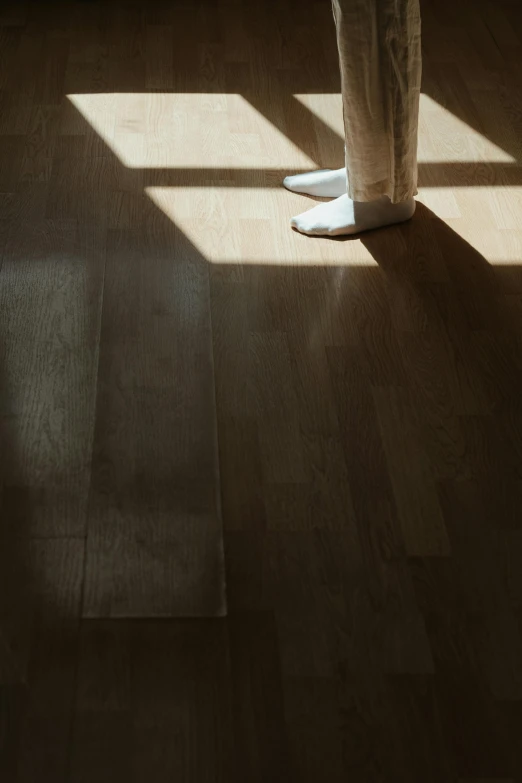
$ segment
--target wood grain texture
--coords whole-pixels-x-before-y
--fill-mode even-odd
[[[88,535],[83,611],[86,616],[212,616],[224,613],[223,557],[217,481],[216,421],[210,324],[208,271],[206,262],[143,193],[143,177],[118,158],[111,140],[137,153],[164,132],[165,118],[160,95],[141,119],[140,131],[103,96],[87,96],[74,103],[75,93],[100,88],[99,72],[105,61],[105,28],[87,26],[83,39],[76,30],[76,10],[69,5],[71,16],[31,17],[36,39],[46,41],[38,50],[41,63],[25,131],[4,136],[0,170],[1,189],[9,193],[4,222],[17,225],[2,233],[2,329],[6,339],[5,369],[11,385],[8,396],[10,413],[17,416],[20,455],[6,483],[3,504],[13,526],[21,515],[17,510],[21,494],[39,511],[31,514],[32,530],[18,529],[21,536]],[[42,196],[42,220],[34,221],[18,207],[23,193]],[[158,24],[154,29],[168,49],[171,31]],[[159,57],[157,71],[166,74],[173,69]],[[77,46],[69,57],[71,29]]]
[[[408,224],[347,241],[312,240],[289,230],[288,219],[316,202],[280,188],[285,173],[342,165],[344,144],[337,56],[330,4],[311,1],[79,2],[2,3],[0,24],[0,778],[8,783],[226,782],[517,783],[522,779],[522,406],[522,233],[519,220],[522,183],[522,14],[518,0],[422,0],[424,63],[419,142],[420,189],[416,217]],[[222,508],[228,607],[227,618],[179,619],[188,614],[218,615],[224,607],[218,492]]]
[[[160,215],[158,220],[150,220],[145,231],[111,230],[108,236],[98,370],[96,423],[94,434],[84,606],[84,616],[212,616],[224,613],[222,546],[216,482],[215,415],[209,317],[207,268],[187,244],[179,241]]]
[[[72,740],[71,781],[123,780],[130,775],[139,780],[147,778],[163,783],[173,779],[198,780],[233,780],[232,698],[227,686],[230,680],[227,629],[223,621],[124,621],[118,622],[84,621],[80,642],[77,698]]]
[[[1,271],[0,320],[3,341],[2,362],[5,387],[3,412],[16,440],[14,456],[4,477],[2,504],[5,522],[20,537],[80,536],[85,534],[96,385],[96,368],[105,246],[99,235],[85,247],[87,239],[74,220],[46,221],[13,224],[5,248]]]

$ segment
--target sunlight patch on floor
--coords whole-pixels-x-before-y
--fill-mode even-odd
[[[169,171],[168,187],[149,186],[145,191],[154,204],[174,222],[206,259],[213,263],[357,265],[376,266],[375,261],[361,242],[329,242],[303,237],[290,229],[289,218],[314,206],[315,200],[287,192],[281,186],[281,172],[316,169],[318,165],[239,94],[143,93],[69,95],[73,113],[67,118],[67,133],[83,133],[85,121],[97,133],[127,169],[150,171],[150,183],[159,182],[154,172]],[[517,232],[522,206],[522,192],[508,168],[518,169],[516,160],[428,96],[422,94],[419,142],[419,162],[424,165],[422,180],[432,181],[433,187],[421,187],[418,200],[494,263],[516,263],[522,256],[517,240],[505,247],[485,248],[479,239],[498,230],[507,237]],[[305,119],[314,123],[321,158],[326,166],[331,156],[338,155],[343,132],[340,94],[300,94],[293,97],[302,104]],[[190,169],[203,171],[199,184],[193,186]],[[451,163],[462,164],[454,176],[458,186],[451,185]],[[497,183],[497,176],[516,183],[509,187]],[[478,176],[496,183],[475,184]],[[333,133],[325,134],[325,124]]]
[[[420,102],[419,141],[418,157],[420,163],[466,162],[515,163],[516,159],[461,120],[426,94],[421,94]],[[323,126],[326,125],[344,144],[344,132],[341,93],[336,94],[297,94],[293,96],[312,114],[318,130],[318,138],[324,135]],[[324,165],[330,165],[325,160]]]
[[[290,168],[316,168],[315,163],[244,98],[237,94],[150,93],[146,94],[119,93],[115,94],[81,94],[67,96],[72,104],[124,165],[131,168],[213,168],[228,167],[253,169],[279,167],[282,161]]]
[[[314,201],[288,192],[282,188],[261,189],[247,188],[196,187],[176,188],[148,187],[146,192],[156,206],[174,223],[209,262],[219,264],[317,265],[332,266],[377,266],[376,262],[369,252],[359,241],[346,242],[330,241],[305,237],[292,230],[289,224],[291,216],[314,206]]]
[[[516,163],[516,159],[448,110],[439,104],[428,95],[422,94],[420,101],[419,136],[418,158],[420,163],[429,162],[461,162]]]
[[[294,94],[294,98],[311,112],[318,128],[322,129],[324,125],[328,126],[340,139],[344,146],[344,129],[343,118],[342,97],[340,93],[309,93],[305,94]]]

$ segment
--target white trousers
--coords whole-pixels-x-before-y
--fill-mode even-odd
[[[332,0],[337,32],[341,74],[346,145],[346,163],[348,175],[348,195],[355,201],[370,201],[386,195],[395,203],[406,200],[417,193],[417,143],[419,102],[421,79],[421,29],[419,0]]]

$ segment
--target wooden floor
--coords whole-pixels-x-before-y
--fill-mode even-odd
[[[394,783],[522,783],[522,7],[517,0],[423,0],[424,72],[419,148],[419,211],[411,223],[345,241],[311,240],[289,230],[289,217],[314,203],[279,187],[285,173],[342,164],[344,145],[334,31],[328,0],[171,0],[5,3],[0,6],[0,539],[0,779],[9,783],[211,783]],[[223,612],[216,486],[219,469],[229,615]]]

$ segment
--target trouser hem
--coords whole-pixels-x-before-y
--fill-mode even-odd
[[[392,203],[400,203],[410,199],[418,194],[417,186],[414,184],[397,188],[393,183],[383,182],[365,186],[355,186],[349,183],[347,192],[350,199],[359,202],[370,202],[386,196],[390,199]]]

